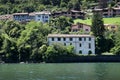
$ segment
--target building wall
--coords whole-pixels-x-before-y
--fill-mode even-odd
[[[49,45],[52,45],[54,43],[61,43],[66,46],[71,45],[75,46],[74,47],[74,50],[76,54],[79,54],[80,51],[82,51],[82,54],[88,54],[90,50],[91,51],[92,51],[93,54],[95,54],[95,41],[93,37],[82,37],[76,38],[78,37],[72,37],[72,41],[71,42],[69,37],[66,37],[62,38],[64,37],[59,37],[60,36],[56,37],[48,37],[48,41]],[[61,39],[62,40],[58,41],[58,37]],[[89,43],[91,46],[91,48],[89,48]],[[51,39],[54,38],[54,41]],[[89,39],[89,38],[91,38],[90,42]],[[66,39],[64,42],[64,38]],[[81,38],[81,40],[78,39]],[[81,47],[80,45],[81,43]]]
[[[17,21],[27,21],[29,19],[29,15],[13,15],[13,19]]]
[[[35,17],[35,21],[48,22],[50,17],[48,14],[36,14]]]

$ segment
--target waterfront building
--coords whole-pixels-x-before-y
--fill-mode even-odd
[[[88,35],[82,35],[68,34],[49,34],[48,37],[48,44],[51,45],[54,43],[60,43],[66,46],[70,45],[74,46],[74,52],[77,54],[85,54],[83,55],[87,54],[91,54],[89,53],[95,54],[95,40],[94,36]]]

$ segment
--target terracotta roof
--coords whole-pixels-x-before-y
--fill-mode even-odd
[[[48,38],[53,37],[93,37],[95,36],[89,35],[85,35],[73,34],[50,34],[49,33]]]

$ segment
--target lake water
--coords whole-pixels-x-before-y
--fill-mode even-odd
[[[120,80],[120,63],[70,63],[66,64],[68,63],[65,63],[61,64],[0,64],[0,80]]]

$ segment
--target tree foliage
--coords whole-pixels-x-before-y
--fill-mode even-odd
[[[105,31],[105,29],[103,19],[101,14],[97,12],[96,11],[93,15],[92,19],[92,23],[91,30],[92,31],[94,36],[98,37],[99,36],[103,36]]]

